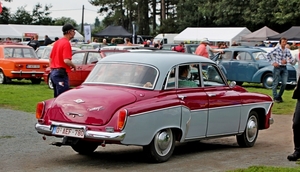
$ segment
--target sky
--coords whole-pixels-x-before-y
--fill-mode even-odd
[[[18,7],[25,6],[26,6],[26,10],[31,13],[36,4],[40,3],[43,7],[46,5],[52,5],[52,9],[51,7],[49,11],[52,13],[50,15],[53,19],[63,17],[68,17],[75,20],[78,24],[80,24],[82,20],[82,8],[84,4],[84,23],[93,24],[95,23],[95,19],[97,15],[100,20],[100,21],[104,18],[98,14],[97,11],[99,7],[94,6],[89,3],[88,0],[51,0],[47,1],[41,0],[14,0],[11,2],[5,2],[0,0],[0,3],[1,1],[3,7],[11,8],[10,9],[11,13],[15,13],[17,11]]]

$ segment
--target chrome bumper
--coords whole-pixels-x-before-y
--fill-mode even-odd
[[[270,125],[274,123],[274,119],[273,118],[269,118],[269,123]]]
[[[71,124],[63,123],[52,122],[53,125],[58,126],[73,128],[79,128],[84,129],[85,133],[84,131],[85,135],[84,138],[99,140],[103,140],[118,141],[122,141],[124,138],[126,134],[127,133],[121,132],[110,132],[92,131],[87,131],[85,126],[75,125]],[[57,136],[52,134],[52,129],[51,125],[44,125],[37,123],[36,122],[35,129],[36,129],[38,133],[43,134]]]

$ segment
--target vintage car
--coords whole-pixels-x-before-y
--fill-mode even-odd
[[[185,53],[194,54],[196,50],[199,45],[200,44],[186,44],[184,45],[185,49]],[[165,50],[172,50],[174,47],[178,45],[179,44],[165,44],[162,49]]]
[[[268,89],[272,88],[273,78],[273,67],[270,62],[267,61],[266,56],[266,52],[259,48],[235,48],[231,47],[233,48],[228,48],[223,50],[225,54],[220,54],[220,58],[217,58],[219,66],[223,71],[229,81],[236,81],[237,85],[241,85],[245,82],[252,83],[262,83],[263,87]],[[293,65],[287,64],[288,75],[287,86],[289,88],[294,88],[297,83],[297,74],[296,70]]]
[[[77,86],[81,84],[86,78],[97,62],[99,60],[102,58],[98,50],[88,49],[87,50],[73,51],[72,60],[72,61],[76,66],[76,71],[72,70],[69,74],[68,72],[70,86]],[[51,71],[50,67],[48,67],[43,74],[44,80],[50,89],[53,89],[53,85],[50,78]]]
[[[0,84],[4,84],[9,82],[13,79],[23,80],[21,79],[31,80],[32,84],[40,84],[45,70],[48,66],[49,62],[40,61],[37,56],[33,48],[26,45],[9,43],[0,43]]]
[[[82,85],[63,93],[56,98],[43,101],[38,103],[36,109],[37,122],[35,128],[39,134],[61,138],[62,140],[52,144],[58,146],[67,145],[80,154],[89,154],[95,151],[99,145],[104,146],[108,144],[135,145],[142,146],[145,153],[152,160],[158,162],[167,161],[171,156],[175,147],[175,141],[182,142],[198,141],[202,139],[230,136],[236,136],[238,144],[243,147],[251,147],[255,144],[259,130],[268,129],[273,121],[271,117],[271,110],[274,102],[270,96],[262,94],[249,92],[232,82],[228,84],[227,80],[222,72],[212,60],[206,58],[184,53],[157,52],[131,52],[112,55],[99,61]]]
[[[53,46],[52,44],[44,47],[42,53],[41,51],[41,56],[39,58],[42,60],[49,62],[50,53],[51,53]],[[73,53],[75,51],[81,50],[80,48],[72,46],[71,48]]]

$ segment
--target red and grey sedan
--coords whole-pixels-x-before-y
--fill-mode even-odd
[[[53,144],[58,146],[67,145],[80,154],[92,154],[99,145],[111,144],[132,145],[142,146],[147,157],[156,162],[164,162],[170,158],[175,148],[175,142],[181,142],[198,141],[204,139],[229,136],[236,136],[238,144],[243,147],[252,147],[255,143],[258,136],[259,130],[268,129],[273,122],[271,111],[274,102],[270,96],[262,94],[249,92],[232,82],[228,84],[227,80],[222,72],[214,62],[204,57],[183,53],[153,52],[129,52],[112,55],[99,61],[95,66],[83,84],[62,94],[56,98],[39,102],[36,111],[37,122],[34,128],[42,135],[61,138],[62,140]]]

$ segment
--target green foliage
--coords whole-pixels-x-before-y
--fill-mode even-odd
[[[60,25],[60,26],[65,24],[68,23],[72,24],[75,28],[76,27],[78,26],[75,20],[68,17],[63,17],[59,18],[55,18],[53,21],[53,25]]]
[[[275,167],[259,166],[252,166],[246,169],[239,169],[227,171],[228,172],[300,172],[300,169],[299,168],[295,168],[279,167]]]

